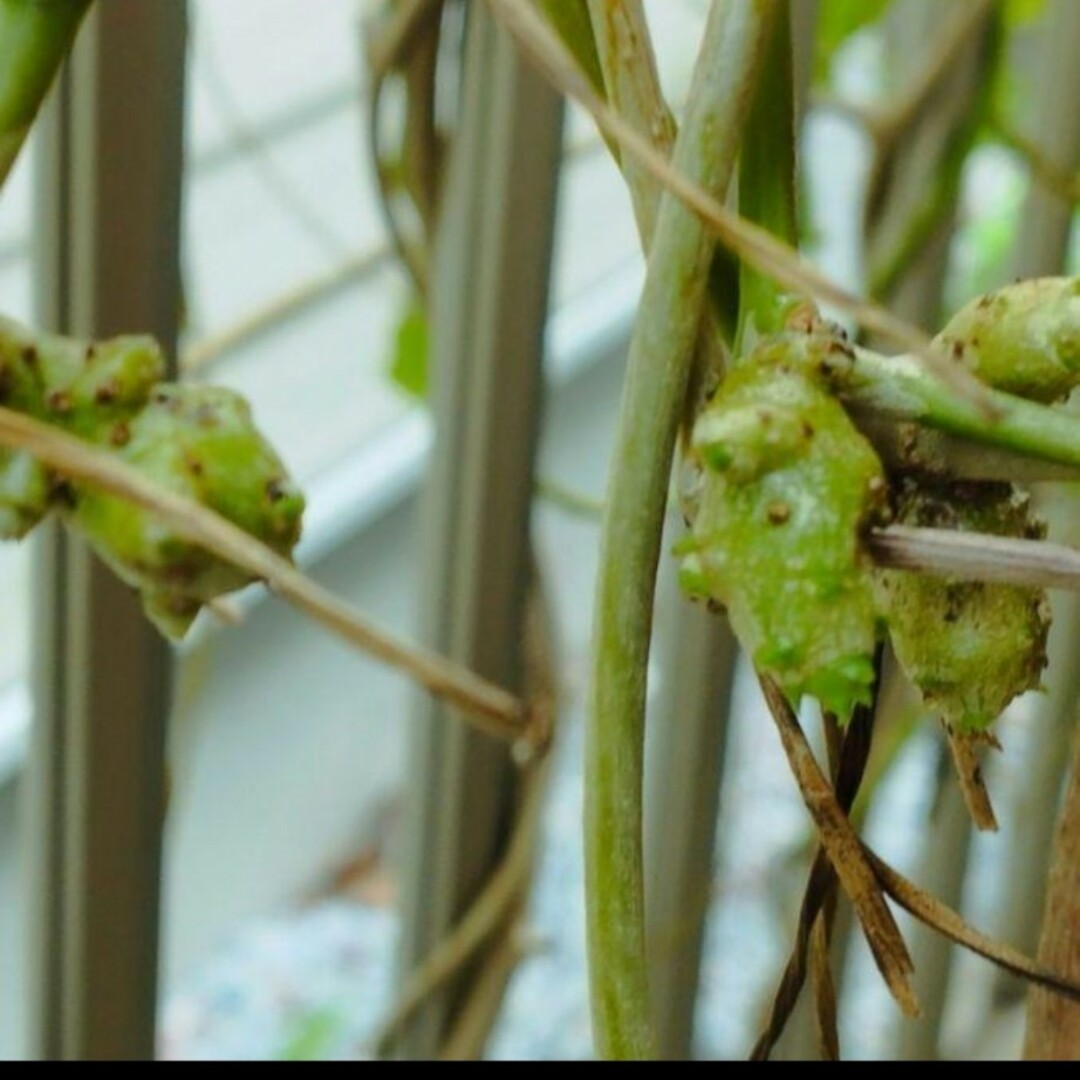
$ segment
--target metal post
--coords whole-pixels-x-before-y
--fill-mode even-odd
[[[561,101],[524,62],[481,5],[470,5],[463,104],[445,203],[434,277],[433,315],[436,445],[426,498],[423,544],[425,638],[430,645],[510,688],[521,686],[524,599],[530,570],[529,520],[542,388],[542,358],[562,122]],[[403,873],[403,968],[409,971],[422,961],[470,902],[499,857],[513,807],[514,773],[506,748],[471,732],[446,708],[425,697],[419,704],[413,739]],[[433,1058],[469,987],[468,973],[430,1001],[406,1033],[398,1050],[410,1058]]]
[[[164,808],[164,744],[170,666],[168,649],[143,617],[137,601],[82,545],[52,533],[40,547],[37,601],[36,735],[33,757],[33,957],[34,1014],[30,1045],[33,1055],[51,1059],[150,1059],[155,1047],[161,849]],[[180,293],[179,255],[186,9],[181,0],[112,0],[95,6],[47,121],[39,258],[43,283],[41,321],[59,330],[92,337],[136,330],[154,333],[174,356]]]
[[[726,619],[684,600],[670,573],[665,575],[656,650],[662,673],[662,688],[649,717],[645,842],[650,981],[658,1055],[665,1060],[690,1059],[706,922],[713,893],[715,844],[737,645]]]
[[[1025,776],[1010,807],[1002,902],[995,936],[1033,955],[1038,945],[1064,774],[1069,761],[1080,675],[1074,660],[1080,643],[1080,601],[1074,595],[1054,595],[1054,617],[1049,646],[1048,693],[1037,702],[1026,746]],[[1040,91],[1029,122],[1034,141],[1043,155],[1066,174],[1080,167],[1080,120],[1075,109],[1062,106],[1080,95],[1080,67],[1074,62],[1080,43],[1080,5],[1073,0],[1051,0],[1032,70],[1038,70]],[[1066,263],[1074,209],[1033,178],[1023,207],[1010,278],[1031,278],[1061,273]],[[1056,492],[1046,494],[1042,509],[1050,520],[1052,534],[1070,544],[1080,539],[1080,516],[1072,498],[1062,500]],[[1000,971],[994,975],[993,1007],[1002,1007],[1022,998],[1028,990],[1025,983]]]

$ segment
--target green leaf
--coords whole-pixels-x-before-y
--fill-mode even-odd
[[[330,1009],[322,1009],[301,1018],[296,1024],[279,1056],[279,1060],[289,1062],[320,1061],[326,1058],[342,1026],[342,1019],[337,1011]]]
[[[429,385],[429,326],[426,310],[421,300],[414,295],[410,300],[396,332],[389,371],[390,376],[397,386],[411,396],[420,399],[426,399]]]
[[[846,41],[857,32],[879,21],[892,0],[825,0],[821,7],[818,21],[816,59],[816,72],[819,80],[827,81],[835,54]]]

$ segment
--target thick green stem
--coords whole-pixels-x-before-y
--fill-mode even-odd
[[[54,78],[73,43],[81,21],[92,0],[0,0],[0,187],[7,178]]]
[[[642,0],[587,0],[609,103],[666,160],[670,159],[677,131],[675,121],[663,96],[652,39]],[[730,346],[737,314],[738,264],[724,249],[715,249],[711,274],[713,297],[712,311],[704,312],[684,420],[684,436],[691,429],[694,413],[727,364],[725,346]],[[646,168],[630,155],[616,155],[629,188],[643,248],[647,255],[651,249],[663,188]]]
[[[675,125],[663,97],[642,0],[587,0],[607,96],[612,107],[637,130],[652,142],[665,158],[670,156],[675,137]],[[651,247],[661,195],[661,186],[633,160],[624,160],[621,166],[629,188],[644,249],[647,253]]]
[[[795,248],[798,243],[794,69],[791,12],[791,0],[784,0],[782,15],[770,41],[762,76],[748,122],[741,155],[739,192],[740,212],[744,218],[768,230],[776,237]],[[779,331],[783,323],[781,307],[787,294],[773,279],[744,262],[741,266],[739,295],[740,311],[736,353],[743,356],[760,336]]]
[[[855,408],[903,421],[910,421],[988,446],[1063,466],[1080,467],[1080,425],[1075,416],[1061,409],[1043,405],[998,391],[987,391],[995,415],[988,418],[984,411],[959,397],[934,377],[913,357],[886,357],[860,348],[856,353],[852,381],[839,388],[842,397]]]
[[[714,243],[701,221],[674,196],[663,197],[638,319],[633,336],[604,522],[595,620],[594,667],[586,730],[586,773],[585,784],[587,919],[595,1037],[598,1053],[608,1058],[644,1058],[653,1054],[646,966],[642,845],[642,787],[646,680],[656,575],[674,446],[702,312]],[[741,136],[766,46],[780,5],[772,0],[713,0],[685,120],[674,150],[675,168],[708,191],[723,198],[733,173]]]

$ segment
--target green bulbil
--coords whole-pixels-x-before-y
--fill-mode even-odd
[[[0,317],[0,405],[18,411],[40,417],[43,411],[45,394],[40,362],[40,352],[44,338],[32,334],[16,323]],[[60,339],[51,339],[59,343]]]
[[[276,454],[253,424],[247,402],[229,390],[190,385],[162,387],[154,392],[148,404],[125,428],[123,446],[113,440],[118,456],[161,486],[206,505],[281,554],[289,557],[299,538],[303,499]],[[149,511],[86,486],[76,486],[68,519],[123,579],[140,590],[147,615],[168,637],[181,638],[205,602],[249,584],[253,578],[176,535]]]
[[[44,419],[82,437],[104,442],[123,441],[123,429],[115,431],[115,427],[129,422],[147,403],[166,374],[165,359],[157,343],[150,337],[124,337],[89,346],[55,339],[40,352],[44,383]]]
[[[968,582],[899,571],[879,572],[879,594],[898,661],[929,707],[957,731],[969,733],[987,730],[1017,695],[1038,687],[1046,661],[1046,644],[1050,621],[1048,600],[1044,592],[1010,586]],[[1006,484],[945,484],[934,488],[909,484],[898,499],[898,521],[911,526],[968,531],[1041,540],[1045,530],[1031,515],[1029,499]]]
[[[55,335],[32,334],[10,321],[0,320],[0,404],[62,427],[73,434],[100,441],[111,441],[113,425],[129,420],[149,401],[152,391],[166,376],[166,364],[160,348],[152,338],[140,336],[123,337],[91,345]]]
[[[53,486],[47,470],[28,454],[23,452],[0,450],[0,540],[21,540],[47,515],[51,507]]]
[[[83,437],[104,442],[122,441],[128,422],[149,399],[152,389],[165,375],[165,362],[158,345],[150,338],[128,337],[90,346],[59,336],[34,334],[10,320],[0,319],[0,405],[42,419]],[[57,490],[47,470],[24,452],[0,451],[0,540],[21,540],[49,513]]]
[[[1080,382],[1080,279],[1049,278],[1019,283],[978,299],[960,311],[939,335],[936,343],[975,373],[987,386],[1046,404],[1066,398]]]
[[[860,538],[882,507],[887,487],[880,460],[824,386],[820,365],[842,351],[835,339],[796,333],[768,341],[730,375],[695,425],[693,444],[701,469],[698,509],[689,538],[680,546],[682,583],[689,595],[726,606],[735,632],[760,671],[772,677],[795,707],[806,694],[818,699],[824,709],[846,722],[857,705],[871,703],[878,629],[872,567]]]

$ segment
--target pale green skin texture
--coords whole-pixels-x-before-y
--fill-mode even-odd
[[[159,346],[151,338],[131,336],[91,345],[56,336],[37,334],[0,318],[0,404],[108,448],[159,485],[210,508],[284,556],[290,556],[299,537],[304,501],[274,450],[255,427],[246,401],[231,391],[202,386],[163,384],[167,366]],[[123,579],[140,591],[147,614],[167,637],[181,638],[206,602],[251,583],[253,577],[179,538],[147,510],[86,485],[62,485],[35,459],[22,452],[0,451],[0,539],[20,539],[56,507]]]
[[[954,729],[968,734],[987,730],[1017,695],[1038,688],[1046,660],[1046,645],[1050,622],[1048,600],[1044,592],[1009,586],[966,582],[898,571],[880,571],[879,594],[898,661],[928,707]],[[937,492],[913,490],[901,497],[898,508],[898,521],[915,526],[958,529],[1007,536],[1041,538],[1042,530],[1029,514],[1028,501],[1002,485],[966,485],[960,490]]]
[[[765,345],[731,374],[697,421],[693,440],[702,475],[691,536],[682,546],[681,584],[691,596],[724,605],[739,639],[760,672],[774,679],[794,707],[807,695],[817,698],[824,709],[846,723],[856,705],[871,704],[879,628],[871,564],[860,538],[879,509],[885,490],[884,472],[876,454],[806,362],[806,342],[794,337]]]
[[[937,343],[991,387],[1045,404],[1066,398],[1080,383],[1080,279],[1049,278],[1019,283],[976,300],[961,310],[938,336]]]
[[[249,406],[239,395],[224,389],[191,385],[161,387],[125,431],[129,439],[116,453],[161,486],[207,506],[284,556],[290,556],[299,538],[304,501],[275,452],[252,423]],[[84,485],[74,488],[74,507],[65,515],[120,577],[140,591],[147,615],[167,637],[182,637],[205,602],[249,584],[254,578],[174,534],[152,512]]]
[[[94,441],[106,441],[117,423],[130,420],[147,403],[155,386],[165,377],[166,366],[161,350],[150,337],[123,337],[91,347],[57,336],[31,334],[16,324],[0,318],[0,404]],[[24,452],[0,451],[0,539],[21,539],[50,511],[55,490],[47,470]]]

